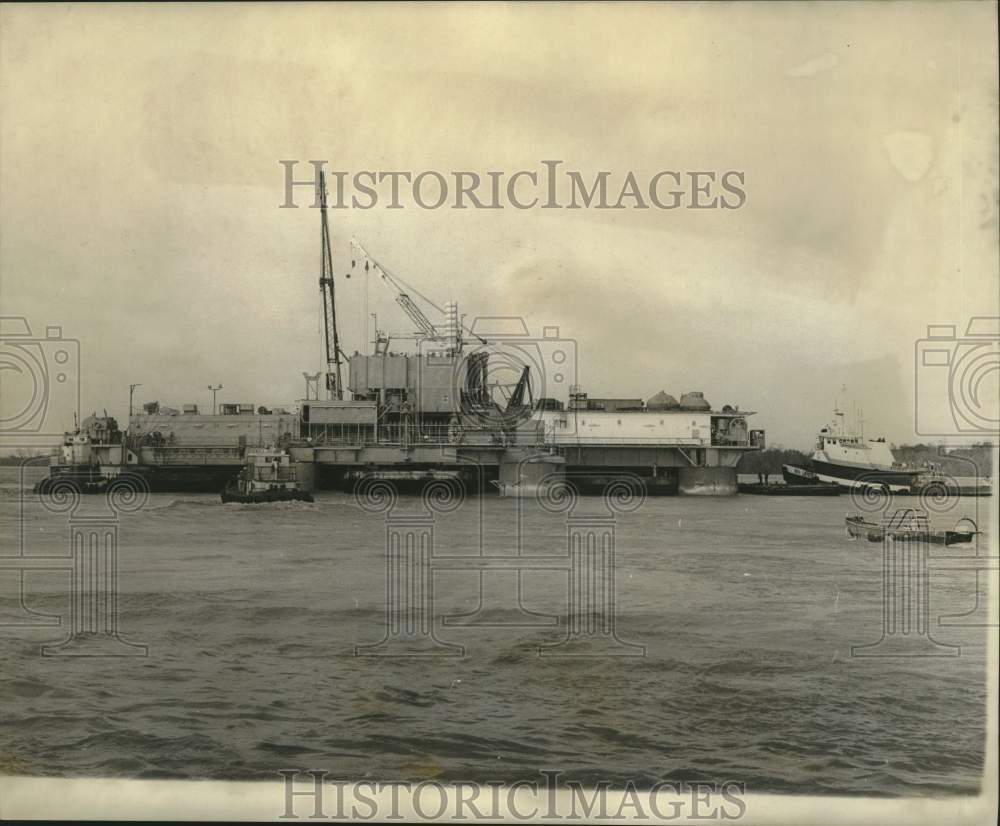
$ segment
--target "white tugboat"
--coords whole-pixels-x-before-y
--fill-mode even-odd
[[[815,451],[807,468],[783,465],[783,475],[786,483],[791,485],[833,483],[844,489],[865,488],[878,488],[886,491],[908,493],[925,469],[908,467],[896,461],[891,449],[884,439],[865,439],[849,432],[845,425],[843,412],[835,409],[833,422],[820,430]]]
[[[265,503],[287,501],[297,501],[314,502],[312,495],[299,487],[295,468],[291,463],[289,454],[284,449],[271,447],[248,450],[246,456],[247,462],[237,477],[228,484],[221,494],[222,501],[228,503]]]
[[[844,423],[844,413],[835,409],[833,423],[821,429],[818,435],[816,448],[806,468],[787,465],[782,466],[784,480],[788,486],[810,486],[835,485],[843,490],[862,489],[875,489],[888,493],[908,495],[934,494],[944,496],[992,496],[992,480],[975,477],[955,477],[941,473],[935,465],[927,463],[921,466],[908,465],[897,461],[890,446],[884,438],[866,440],[849,432]]]
[[[39,481],[34,487],[34,493],[50,494],[56,491],[74,490],[80,494],[104,493],[118,482],[128,485],[136,484],[136,478],[133,472],[137,461],[136,454],[125,445],[116,420],[105,412],[102,417],[95,413],[87,417],[71,432],[64,433],[62,444],[50,457],[49,476]]]

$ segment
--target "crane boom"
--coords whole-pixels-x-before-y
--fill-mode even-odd
[[[339,337],[337,326],[335,296],[330,238],[327,213],[325,174],[321,168],[318,181],[321,210],[321,275],[319,279],[319,286],[323,301],[325,329],[325,352],[327,364],[326,384],[329,398],[343,400],[343,395]]]
[[[379,274],[383,282],[387,282],[397,293],[395,301],[418,327],[421,335],[434,340],[447,343],[456,351],[460,351],[462,346],[462,325],[454,304],[450,302],[446,306],[445,313],[450,315],[443,330],[438,329],[410,297],[411,292],[430,305],[434,306],[432,302],[417,289],[389,271],[370,254],[357,239],[352,239],[352,249],[365,259],[365,272],[369,272],[369,265]],[[488,341],[472,331],[473,336],[485,345]]]
[[[412,300],[407,293],[399,292],[396,297],[396,302],[414,322],[423,334],[430,338],[440,338],[439,334],[436,328],[433,324]]]
[[[530,367],[525,365],[515,388],[508,402],[506,409],[508,411],[515,411],[525,405],[525,393],[527,393],[530,407],[533,403],[533,396],[530,381]]]

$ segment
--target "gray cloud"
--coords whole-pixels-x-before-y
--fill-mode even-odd
[[[57,322],[84,342],[85,404],[122,413],[130,380],[161,401],[205,400],[205,384],[222,381],[234,399],[276,403],[302,394],[302,369],[319,369],[316,212],[282,209],[282,158],[326,158],[334,169],[517,171],[556,157],[585,174],[738,169],[746,171],[748,203],[738,211],[345,211],[332,214],[338,270],[345,270],[351,234],[439,303],[454,297],[470,315],[524,313],[534,324],[555,323],[580,342],[583,376],[594,394],[642,395],[702,388],[712,400],[755,408],[777,442],[806,445],[844,382],[891,439],[908,440],[913,343],[928,323],[963,323],[967,315],[997,313],[996,15],[989,4],[754,4],[740,5],[484,6],[470,9],[351,6],[4,7],[0,12],[0,297],[4,314],[26,314],[36,326]],[[340,284],[346,347],[363,348],[365,281],[357,276]],[[407,324],[381,285],[370,284],[367,306],[387,327],[403,332]]]

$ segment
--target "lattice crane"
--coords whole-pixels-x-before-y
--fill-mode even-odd
[[[327,365],[326,384],[329,399],[343,400],[341,353],[336,315],[335,288],[333,275],[332,258],[327,210],[325,175],[321,168],[318,182],[321,210],[321,275],[319,279],[319,285],[323,303],[325,330],[325,352]]]

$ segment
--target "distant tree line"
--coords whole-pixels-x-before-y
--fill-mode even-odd
[[[24,448],[18,448],[13,453],[0,455],[0,466],[19,466],[27,463],[35,465],[47,463],[49,455],[48,451]]]
[[[993,475],[992,456],[992,446],[988,441],[964,447],[949,449],[947,452],[935,445],[903,445],[892,449],[898,462],[918,466],[927,463],[932,464],[942,473],[954,476],[978,476],[990,479]]]

